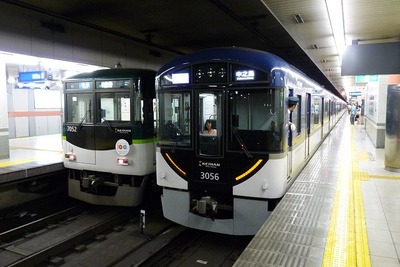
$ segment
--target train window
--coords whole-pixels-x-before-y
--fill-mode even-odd
[[[202,91],[197,94],[198,104],[198,112],[199,116],[198,120],[199,124],[198,126],[199,132],[199,142],[198,153],[202,155],[221,155],[221,151],[222,121],[222,102],[223,104],[222,95],[222,91]]]
[[[284,111],[283,88],[272,88],[268,89],[257,89],[233,90],[229,91],[229,114],[228,114],[230,129],[228,144],[230,150],[241,150],[256,151],[260,152],[281,150],[283,146]]]
[[[177,93],[171,92],[159,93],[158,107],[160,116],[159,120],[158,131],[159,144],[175,146],[191,146],[191,94],[188,92],[181,92]]]
[[[325,122],[329,120],[329,105],[330,101],[329,99],[325,99],[324,97],[324,120]]]
[[[302,130],[303,125],[307,124],[306,123],[306,116],[305,118],[306,111],[306,107],[307,106],[303,105],[303,100],[301,95],[297,95],[297,97],[299,100],[296,108],[292,113],[292,121],[294,121],[296,126],[296,135],[300,135]]]
[[[293,143],[292,142],[292,138],[293,138],[300,135],[303,125],[305,125],[305,120],[306,118],[304,114],[306,114],[305,110],[305,106],[303,106],[302,99],[301,95],[297,95],[295,96],[299,99],[296,108],[291,112],[289,112],[288,116],[289,116],[288,120],[294,123],[296,130],[294,131],[289,131],[289,132],[288,139],[289,137],[288,143],[290,147]],[[292,91],[289,95],[289,96],[293,96],[293,88],[288,90]]]
[[[92,93],[88,94],[84,93],[80,94],[74,93],[67,93],[66,96],[66,105],[65,109],[66,117],[66,122],[71,123],[93,123],[93,112]]]
[[[311,108],[311,125],[316,125],[317,125],[321,123],[321,119],[322,103],[321,96],[314,96],[312,97]],[[312,127],[314,126],[310,126]]]
[[[131,118],[130,113],[131,108],[130,105],[130,96],[129,92],[121,92],[119,93],[98,93],[97,96],[98,111],[97,120],[98,124],[107,121],[130,122]]]

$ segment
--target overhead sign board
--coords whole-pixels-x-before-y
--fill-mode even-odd
[[[378,82],[379,80],[379,76],[377,75],[357,75],[355,81],[357,83],[363,83],[374,82]]]
[[[349,95],[352,96],[360,96],[363,94],[360,92],[349,92]]]
[[[45,81],[46,73],[45,71],[35,71],[33,72],[19,72],[19,74],[18,78],[19,82],[40,82]]]

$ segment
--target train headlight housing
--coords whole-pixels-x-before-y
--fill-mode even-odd
[[[70,161],[75,161],[76,159],[76,155],[75,154],[71,152],[72,153],[65,153],[65,158]]]
[[[120,165],[126,166],[130,164],[129,163],[128,158],[124,157],[118,157],[117,159],[117,163]]]

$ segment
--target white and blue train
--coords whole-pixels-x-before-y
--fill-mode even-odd
[[[162,207],[164,216],[170,220],[191,228],[233,235],[252,235],[256,233],[291,185],[309,159],[345,112],[346,102],[325,89],[279,57],[266,52],[243,48],[215,48],[201,51],[186,55],[165,65],[156,74],[156,91],[158,122],[158,139],[156,151],[156,170],[157,184],[162,187]],[[287,101],[290,96],[297,97],[299,101],[296,109],[289,114]],[[297,126],[295,132],[289,133],[287,125],[289,120]],[[205,126],[208,121],[214,130],[210,131]]]

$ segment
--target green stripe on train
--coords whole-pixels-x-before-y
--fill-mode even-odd
[[[145,139],[132,139],[132,144],[143,144],[156,142],[157,139],[154,136],[153,138]]]

